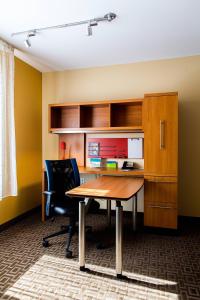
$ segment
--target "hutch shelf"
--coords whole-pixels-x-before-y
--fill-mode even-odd
[[[133,99],[135,100],[127,99],[129,100],[118,101],[114,101],[104,102],[106,101],[97,102],[77,103],[76,105],[68,104],[57,104],[49,105],[49,115],[50,125],[49,132],[54,133],[94,132],[117,131],[143,131],[142,120],[142,109],[143,99]]]

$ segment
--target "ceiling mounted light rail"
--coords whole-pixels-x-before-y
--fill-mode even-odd
[[[26,46],[26,47],[30,48],[31,46],[30,38],[34,37],[35,36],[39,33],[43,31],[62,28],[75,26],[87,24],[87,35],[90,36],[92,35],[92,28],[93,26],[97,26],[99,22],[106,21],[110,22],[116,18],[116,14],[111,12],[103,16],[105,17],[100,17],[92,19],[75,22],[52,26],[40,28],[32,29],[24,31],[12,33],[12,37],[19,35],[26,35],[26,38],[24,42]]]

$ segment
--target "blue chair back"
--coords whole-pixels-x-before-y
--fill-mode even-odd
[[[73,159],[59,160],[45,160],[46,169],[47,173],[47,185],[48,191],[55,191],[56,194],[60,196],[65,196],[65,192],[80,185],[80,176],[77,164],[76,159],[72,158]]]

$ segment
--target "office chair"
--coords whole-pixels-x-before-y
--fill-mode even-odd
[[[79,207],[79,201],[85,200],[82,198],[71,198],[65,195],[65,192],[80,185],[80,177],[78,167],[75,159],[68,159],[64,160],[47,160],[45,161],[47,176],[47,189],[44,193],[46,196],[46,217],[53,217],[56,215],[64,215],[69,217],[69,225],[65,226],[61,226],[61,230],[47,236],[43,238],[43,246],[48,248],[49,244],[48,239],[57,236],[68,233],[66,248],[66,257],[71,259],[72,255],[72,251],[69,250],[70,246],[72,237],[75,231],[76,222],[78,221]],[[91,226],[87,226],[87,228],[91,229]]]

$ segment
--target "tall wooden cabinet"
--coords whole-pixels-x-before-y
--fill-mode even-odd
[[[170,228],[177,229],[177,183],[178,161],[178,97],[177,93],[169,93],[167,94],[155,94],[145,95],[143,106],[144,147],[145,180],[144,199],[144,224],[147,226]]]

